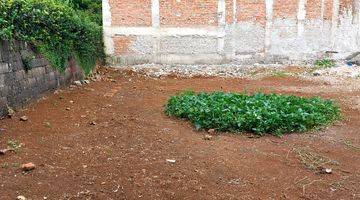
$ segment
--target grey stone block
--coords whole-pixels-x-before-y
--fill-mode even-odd
[[[347,57],[346,58],[345,60],[349,63],[357,65],[360,65],[360,52],[356,52]]]
[[[4,87],[5,85],[5,75],[4,74],[0,74],[0,87]]]
[[[9,71],[9,67],[7,63],[0,63],[0,74],[8,73]]]

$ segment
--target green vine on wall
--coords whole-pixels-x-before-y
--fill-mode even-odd
[[[60,71],[64,71],[70,58],[73,57],[86,74],[90,73],[95,66],[98,59],[102,57],[103,53],[102,34],[102,29],[100,25],[92,21],[91,17],[84,12],[75,10],[67,4],[57,0],[1,0],[0,9],[0,38],[11,41],[16,40],[24,41],[33,44],[40,53],[50,62],[52,66]]]

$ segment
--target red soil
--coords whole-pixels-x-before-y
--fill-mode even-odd
[[[29,106],[26,110],[18,112],[13,118],[0,121],[0,127],[6,131],[0,131],[0,149],[6,148],[8,140],[16,140],[24,144],[17,153],[9,152],[0,157],[0,200],[14,199],[19,195],[23,195],[29,199],[118,199],[360,199],[360,119],[359,110],[353,109],[351,105],[341,103],[344,119],[340,122],[324,130],[306,134],[291,134],[280,138],[272,136],[257,138],[249,134],[235,135],[224,133],[214,137],[210,140],[204,140],[204,132],[198,132],[186,121],[167,117],[163,112],[166,101],[169,96],[186,89],[212,91],[216,90],[231,91],[271,91],[306,96],[317,95],[338,100],[356,97],[360,92],[323,93],[315,89],[311,94],[281,89],[319,86],[319,83],[303,80],[293,77],[270,77],[257,80],[214,78],[205,78],[201,77],[188,79],[173,77],[154,79],[127,72],[108,70],[103,76],[108,78],[80,87],[49,95],[44,99]],[[315,170],[308,169],[301,160],[299,151],[318,155],[331,161],[322,165],[333,170],[333,174],[322,174]],[[36,169],[25,173],[19,169],[20,165],[29,162],[36,164]],[[25,115],[30,119],[22,123],[18,118]],[[166,159],[175,159],[175,163],[166,162]]]

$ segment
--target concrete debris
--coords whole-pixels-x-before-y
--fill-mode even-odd
[[[339,64],[335,67],[327,68],[317,70],[314,72],[313,73],[314,76],[329,76],[340,77],[355,78],[360,77],[360,67],[355,65],[353,66],[349,66],[345,64]]]
[[[285,66],[274,64],[251,66],[245,66],[233,64],[211,65],[178,65],[144,64],[142,65],[137,65],[125,67],[121,68],[123,69],[130,70],[138,73],[147,75],[151,77],[159,77],[172,75],[176,75],[182,77],[191,77],[202,76],[209,77],[213,76],[228,77],[245,77],[252,73],[250,72],[255,72],[259,70],[266,69],[276,69],[285,67]]]
[[[81,81],[74,81],[74,84],[77,86],[81,86],[82,85]]]
[[[128,70],[151,77],[158,78],[166,76],[191,77],[198,77],[196,76],[209,77],[215,76],[219,77],[240,78],[249,78],[254,79],[263,77],[268,76],[277,72],[286,70],[287,65],[274,64],[241,65],[232,64],[212,65],[178,65],[145,64],[141,65],[137,65],[125,67],[122,67],[122,69]],[[356,78],[360,77],[360,67],[356,65],[348,66],[344,61],[340,62],[340,61],[336,63],[335,67],[328,68],[324,68],[313,71],[313,64],[308,64],[304,66],[305,70],[304,69],[303,75],[308,75],[308,72],[311,71],[310,76],[317,76],[346,77]],[[358,56],[360,60],[360,55],[358,55]]]
[[[165,160],[169,163],[176,163],[176,160],[172,159],[167,159]]]

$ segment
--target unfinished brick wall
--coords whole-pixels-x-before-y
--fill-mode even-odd
[[[153,62],[154,63],[183,63],[187,64],[206,63],[221,63],[235,61],[239,62],[251,60],[255,62],[269,61],[274,62],[285,60],[307,60],[321,57],[325,51],[335,51],[340,52],[333,57],[340,58],[360,49],[360,19],[359,10],[360,0],[103,0],[104,35],[107,54],[112,56],[113,63],[121,65]]]
[[[189,1],[167,0],[159,0],[160,6],[159,8],[160,12],[160,24],[166,26],[178,26],[182,27],[191,26],[217,26],[217,0],[195,0]]]
[[[115,26],[150,26],[151,24],[151,0],[142,0],[138,1],[130,0],[109,0],[109,1],[111,8],[112,24]]]

